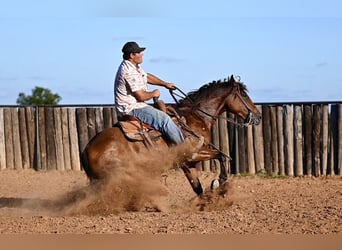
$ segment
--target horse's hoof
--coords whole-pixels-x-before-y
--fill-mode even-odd
[[[198,195],[202,195],[204,190],[203,189],[201,185],[200,185],[196,187],[193,187],[194,192]]]
[[[219,180],[215,179],[211,182],[211,187],[210,185],[211,190],[213,190],[217,189],[220,185]]]

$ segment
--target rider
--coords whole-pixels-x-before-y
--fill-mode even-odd
[[[184,137],[182,132],[169,116],[166,113],[147,104],[144,102],[155,98],[159,98],[161,90],[155,89],[149,92],[147,84],[162,86],[168,89],[175,89],[175,84],[168,82],[166,82],[151,74],[144,71],[140,65],[143,60],[143,52],[146,48],[140,47],[135,41],[130,41],[125,44],[122,49],[123,55],[123,60],[120,65],[116,74],[114,88],[114,95],[116,107],[119,114],[124,115],[130,115],[136,117],[143,122],[148,124],[158,130],[169,140],[174,144],[179,144],[184,142]],[[199,150],[203,144],[204,139],[201,136],[196,146],[196,150]]]

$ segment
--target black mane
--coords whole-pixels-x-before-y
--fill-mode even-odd
[[[207,97],[209,93],[211,93],[218,89],[230,89],[233,85],[231,80],[229,77],[223,80],[221,80],[213,81],[204,85],[197,90],[189,92],[186,97],[185,97],[180,100],[179,101],[180,105],[184,105],[189,104],[189,102],[193,104],[197,102],[195,101],[203,98],[201,97]],[[233,81],[235,82],[233,83],[238,85],[241,91],[243,91],[248,92],[246,85],[241,82],[239,82]]]

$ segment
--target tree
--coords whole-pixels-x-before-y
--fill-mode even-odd
[[[36,86],[32,91],[32,95],[30,95],[26,96],[24,93],[20,92],[16,102],[21,105],[57,105],[58,103],[62,98],[57,94],[52,93],[49,89]]]

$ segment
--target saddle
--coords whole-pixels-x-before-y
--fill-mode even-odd
[[[146,147],[150,148],[154,146],[155,142],[162,137],[162,133],[153,127],[148,124],[144,123],[137,118],[133,116],[127,115],[122,116],[117,124],[118,127],[120,127],[127,139],[133,141],[143,141]],[[174,123],[179,124],[179,119],[181,119],[175,109],[170,106],[166,106],[163,101],[159,100],[153,105],[157,108],[171,116],[171,118],[176,122]],[[181,120],[185,123],[184,119]]]
[[[152,140],[155,140],[161,137],[161,132],[158,131],[148,124],[142,122],[137,118],[133,116],[127,115],[126,115],[122,117],[118,123],[118,125],[122,130],[125,136],[129,139],[135,141],[141,141],[145,140],[147,136]]]

